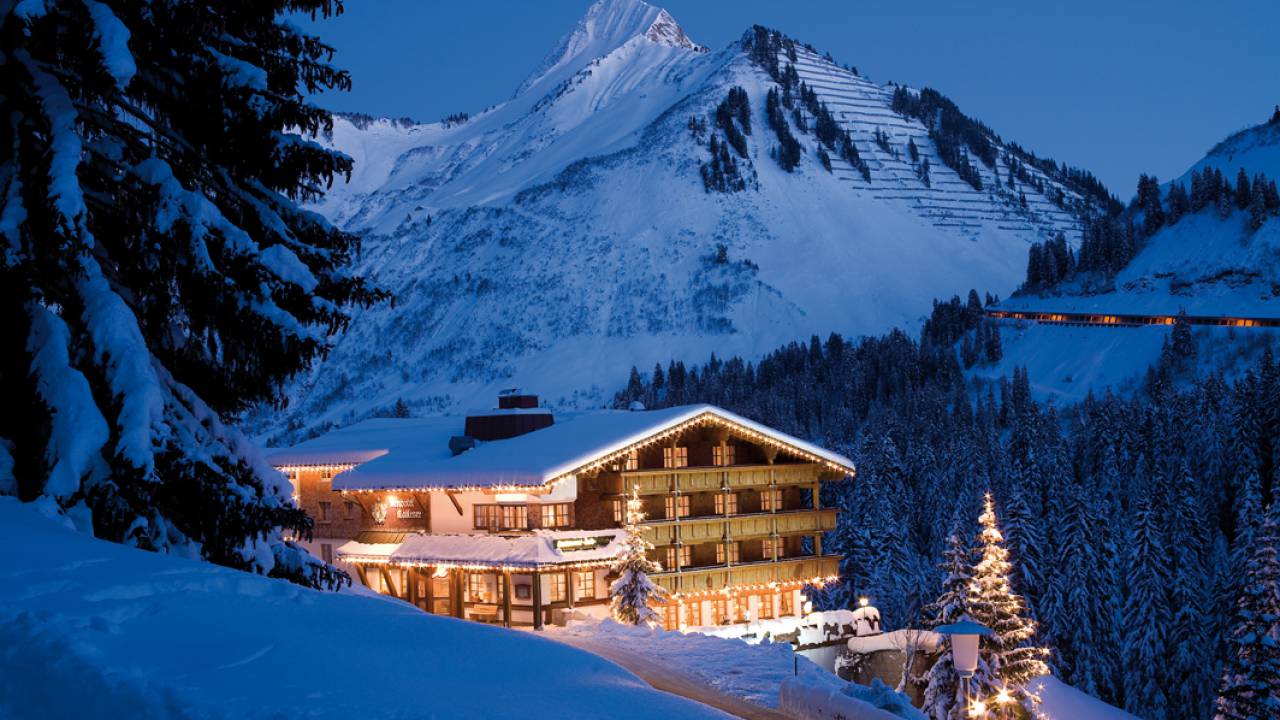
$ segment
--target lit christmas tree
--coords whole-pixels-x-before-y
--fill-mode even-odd
[[[974,679],[974,692],[978,697],[996,695],[1003,689],[1021,688],[1031,679],[1049,673],[1044,659],[1048,653],[1048,649],[1032,644],[1037,629],[1035,622],[1026,616],[1026,608],[1021,597],[1013,592],[1009,580],[1012,569],[997,522],[992,496],[987,492],[983,512],[980,517],[979,560],[973,568],[967,601],[968,611],[973,620],[991,629],[993,634],[982,638],[982,660],[988,668],[988,673],[979,672]]]
[[[1276,506],[1266,515],[1245,570],[1244,587],[1235,610],[1234,627],[1215,711],[1215,720],[1239,720],[1280,717],[1280,530],[1276,522]]]
[[[627,534],[626,551],[611,570],[619,577],[611,585],[611,611],[615,620],[624,624],[656,626],[660,621],[660,616],[651,606],[651,602],[660,601],[665,598],[666,590],[650,581],[649,574],[662,571],[660,565],[648,558],[647,552],[654,547],[643,535],[643,530],[640,526],[645,517],[636,486],[627,500],[624,530]]]

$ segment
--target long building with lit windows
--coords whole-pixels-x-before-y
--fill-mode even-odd
[[[310,549],[325,559],[343,566],[369,588],[401,598],[428,612],[509,625],[541,626],[561,621],[569,611],[603,613],[608,603],[609,569],[623,549],[623,496],[636,487],[643,500],[652,554],[663,570],[653,578],[670,592],[661,612],[668,629],[726,625],[802,614],[805,586],[825,584],[837,574],[838,557],[824,552],[822,534],[835,528],[837,510],[820,507],[820,483],[846,480],[856,472],[847,458],[714,406],[698,405],[651,410],[580,412],[556,418],[532,396],[509,390],[499,397],[498,407],[459,417],[370,419],[286,449],[268,451],[268,461],[291,477],[298,502],[316,522]]]

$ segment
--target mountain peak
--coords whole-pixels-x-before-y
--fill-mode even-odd
[[[540,65],[519,88],[515,94],[519,95],[553,76],[557,82],[576,72],[593,60],[609,53],[637,37],[642,37],[656,44],[704,52],[703,47],[692,41],[668,12],[640,0],[598,0],[588,8],[572,30],[561,39]]]
[[[665,9],[660,9],[658,15],[645,33],[645,37],[654,43],[685,48],[703,52],[706,48],[695,43],[687,36],[682,28]]]

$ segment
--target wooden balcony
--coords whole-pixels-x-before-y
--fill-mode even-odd
[[[830,472],[814,462],[776,465],[738,465],[719,467],[695,467],[636,470],[622,472],[624,488],[638,487],[641,495],[666,495],[678,488],[682,492],[715,492],[728,485],[729,489],[767,487],[771,485],[810,485],[830,476]]]
[[[836,526],[837,509],[804,509],[743,515],[687,517],[679,519],[679,538],[686,544],[721,541],[727,536],[736,539],[742,539],[766,537],[776,533],[780,535],[809,534],[833,530]],[[659,546],[673,544],[677,539],[675,518],[645,522],[650,541]]]
[[[671,592],[690,592],[722,588],[738,585],[750,585],[831,577],[838,574],[839,555],[800,557],[740,564],[688,569],[680,572],[666,572],[653,575],[651,579]]]

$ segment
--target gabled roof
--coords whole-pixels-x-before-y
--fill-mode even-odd
[[[853,462],[838,454],[712,405],[699,404],[648,411],[593,411],[560,416],[553,426],[505,440],[484,442],[458,456],[451,456],[447,447],[448,437],[461,433],[461,420],[436,425],[434,433],[425,433],[418,442],[395,442],[396,448],[377,455],[334,478],[333,488],[349,490],[494,488],[524,490],[539,489],[565,477],[613,462],[634,448],[703,423],[717,423],[759,442],[776,445],[784,452],[826,465],[832,471],[854,474]],[[267,455],[276,466],[287,465],[278,459],[303,460],[305,446]]]

